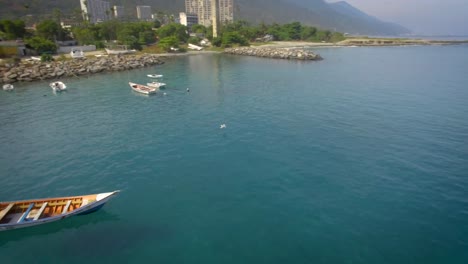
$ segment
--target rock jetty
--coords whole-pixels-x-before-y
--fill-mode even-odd
[[[68,77],[87,75],[103,72],[108,72],[121,71],[146,67],[149,66],[163,64],[164,62],[159,59],[156,55],[147,54],[141,55],[110,56],[106,57],[78,59],[72,60],[47,62],[33,61],[29,61],[23,60],[16,64],[6,64],[0,67],[0,82],[4,83],[27,82]]]
[[[224,53],[237,55],[252,56],[270,58],[280,59],[301,60],[322,60],[321,56],[312,52],[301,49],[276,48],[258,47],[239,47],[237,48],[228,48],[224,50]]]

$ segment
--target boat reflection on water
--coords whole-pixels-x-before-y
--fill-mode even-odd
[[[53,234],[57,233],[61,233],[75,230],[89,226],[97,225],[106,222],[117,222],[119,219],[119,217],[106,211],[100,211],[93,214],[91,214],[81,217],[74,217],[65,219],[61,221],[53,222],[46,225],[40,225],[28,228],[10,230],[6,232],[2,232],[2,235],[0,237],[0,247],[12,242],[18,242],[30,238],[40,239]]]

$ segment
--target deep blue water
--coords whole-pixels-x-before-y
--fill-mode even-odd
[[[301,62],[218,55],[187,56],[167,60],[165,65],[139,70],[64,80],[70,89],[66,93],[54,95],[46,83],[17,84],[14,93],[0,91],[0,201],[104,192],[119,189],[123,191],[99,212],[37,227],[0,233],[0,263],[340,263],[468,263],[468,46],[426,47],[332,48],[317,49],[326,60],[319,62]],[[152,97],[141,96],[131,91],[127,81],[146,82],[148,73],[162,73],[168,86],[164,92]],[[224,122],[228,128],[219,129]]]

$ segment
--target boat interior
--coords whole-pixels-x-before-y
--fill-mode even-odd
[[[95,197],[75,197],[41,200],[22,201],[6,203],[0,203],[0,224],[19,224],[25,222],[37,220],[66,214],[70,213],[79,208],[95,201]]]

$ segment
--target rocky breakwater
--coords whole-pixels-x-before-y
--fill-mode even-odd
[[[228,48],[224,50],[224,53],[237,55],[252,56],[270,58],[280,59],[301,60],[322,60],[321,56],[312,52],[301,49],[277,48],[255,47],[240,47],[238,48]]]
[[[110,56],[106,57],[78,59],[73,60],[48,62],[32,61],[23,60],[19,63],[15,64],[7,64],[0,67],[0,81],[3,83],[26,82],[67,77],[71,77],[106,72],[121,71],[140,68],[155,65],[164,64],[156,55],[146,54],[142,55]]]

